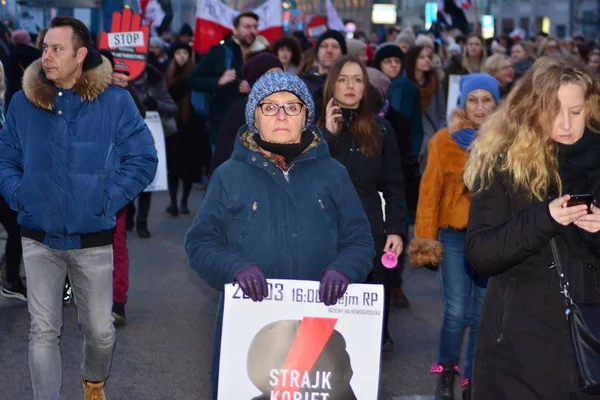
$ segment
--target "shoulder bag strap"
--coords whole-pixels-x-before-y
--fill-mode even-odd
[[[557,243],[556,238],[552,238],[550,242],[552,252],[553,256],[553,267],[555,267],[559,278],[559,285],[561,289],[561,293],[565,296],[566,310],[565,312],[567,319],[570,313],[570,308],[573,302],[570,296],[569,286],[570,285],[566,276],[563,269],[561,261]]]

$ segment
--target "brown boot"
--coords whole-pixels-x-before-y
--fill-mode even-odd
[[[393,306],[399,308],[405,308],[409,307],[410,303],[409,299],[407,298],[402,289],[403,288],[395,288],[393,289],[392,290],[392,297],[391,301]]]
[[[82,383],[84,394],[84,400],[107,400],[104,390],[105,381],[96,383],[86,381],[82,377]]]

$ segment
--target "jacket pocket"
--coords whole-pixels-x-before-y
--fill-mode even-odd
[[[511,277],[503,296],[503,310],[500,325],[500,329],[499,334],[497,339],[497,343],[503,343],[507,341],[507,334],[506,332],[509,325],[509,319],[515,294],[516,286],[516,277]]]
[[[105,173],[100,173],[98,179],[96,192],[95,196],[97,196],[97,200],[98,205],[94,214],[95,217],[104,217],[107,211],[107,203],[105,191],[106,181],[106,177]]]
[[[243,209],[235,215],[234,215],[230,232],[231,236],[231,240],[237,243],[241,248],[245,245],[250,232],[252,230],[255,219],[256,220],[259,209],[259,204],[257,201],[253,201],[250,205],[244,205]]]

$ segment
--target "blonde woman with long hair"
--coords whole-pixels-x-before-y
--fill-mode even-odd
[[[600,136],[596,130],[600,125],[600,86],[582,62],[570,56],[541,57],[513,89],[498,111],[484,124],[480,135],[474,143],[465,172],[465,182],[473,194],[466,241],[467,257],[476,272],[490,278],[478,332],[472,383],[472,398],[478,400],[532,399],[555,400],[591,400],[599,397],[581,394],[565,314],[565,299],[559,286],[549,241],[556,238],[565,273],[571,284],[571,295],[576,302],[600,303],[600,209],[593,205],[573,205],[570,195],[583,194],[600,195]]]
[[[473,73],[484,72],[485,64],[487,57],[487,50],[485,41],[481,36],[474,33],[472,33],[467,36],[461,58],[455,57],[452,60],[446,71],[446,78],[444,81],[444,86],[446,98],[447,99],[449,78],[450,75],[464,75]]]

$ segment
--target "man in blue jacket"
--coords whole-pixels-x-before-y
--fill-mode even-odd
[[[113,231],[116,213],[148,186],[155,174],[158,159],[151,135],[128,92],[112,84],[112,70],[110,62],[93,49],[90,33],[82,22],[71,17],[56,17],[52,21],[44,42],[43,56],[24,71],[23,90],[16,93],[12,99],[0,137],[0,192],[11,208],[18,211],[18,221],[22,228],[23,251],[28,287],[28,304],[31,320],[29,362],[35,400],[60,399],[62,372],[59,344],[62,322],[62,290],[67,273],[72,284],[84,337],[84,358],[80,372],[86,399],[105,399],[103,386],[109,372],[115,339],[112,313]]]

